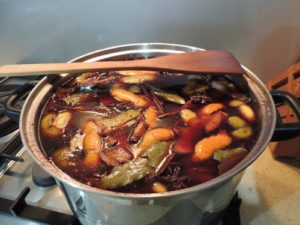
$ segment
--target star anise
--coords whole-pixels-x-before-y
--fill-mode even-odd
[[[171,163],[165,171],[159,177],[158,175],[158,180],[163,183],[167,185],[169,191],[170,190],[177,190],[185,188],[190,186],[191,180],[188,176],[184,175],[182,175],[182,169],[180,164],[176,163]]]

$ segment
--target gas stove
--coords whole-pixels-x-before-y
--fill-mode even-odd
[[[8,100],[13,95],[25,84],[37,82],[32,77],[22,78],[13,78],[0,80],[0,125],[1,128],[0,141],[0,224],[27,224],[68,224],[73,225],[80,224],[73,213],[65,193],[63,185],[56,181],[51,177],[41,168],[36,164],[23,145],[19,134],[17,117],[8,113],[7,116],[2,113],[5,109]],[[227,209],[223,219],[218,225],[240,225],[240,220],[239,209],[241,200],[236,193]],[[14,102],[14,107],[21,108],[27,93],[21,93],[22,97],[18,101]],[[2,120],[5,122],[5,126],[1,125]],[[12,121],[9,117],[13,117]]]
[[[0,129],[1,127],[0,141],[0,224],[21,224],[25,221],[31,224],[53,223],[58,224],[72,224],[76,221],[61,190],[55,180],[48,175],[35,163],[22,144],[18,128],[18,122],[16,117],[10,113],[14,113],[14,109],[20,109],[28,93],[26,90],[27,84],[36,82],[34,78],[27,77],[25,78],[5,78],[0,81]],[[9,101],[13,104],[8,113],[6,108]],[[16,99],[14,96],[17,92],[20,98]]]

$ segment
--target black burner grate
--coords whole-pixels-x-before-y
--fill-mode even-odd
[[[3,143],[0,147],[0,172],[3,172],[4,169],[4,173],[7,168],[8,163],[12,160],[15,161],[22,162],[23,160],[21,157],[17,157],[16,155],[20,150],[23,146],[19,133],[20,132],[16,132],[16,133],[9,141],[4,144]]]

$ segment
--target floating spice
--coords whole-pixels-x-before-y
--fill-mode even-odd
[[[121,82],[126,83],[133,84],[137,84],[149,81],[153,81],[156,80],[156,76],[155,75],[143,74],[145,75],[140,75],[132,76],[122,77],[120,80]]]
[[[195,151],[193,155],[193,159],[195,162],[199,162],[207,160],[212,157],[217,150],[222,149],[223,149],[231,144],[232,140],[232,138],[225,132],[221,132],[217,134],[210,136],[199,141],[195,146]]]
[[[117,127],[123,125],[132,120],[136,118],[140,115],[141,111],[138,109],[132,109],[125,111],[118,114],[114,116],[106,118],[97,118],[96,117],[95,122],[100,129],[102,130],[109,131],[113,129],[111,128]]]
[[[148,130],[144,135],[141,141],[137,147],[137,148],[134,149],[134,152],[135,156],[139,156],[142,152],[154,143],[161,141],[168,141],[174,138],[174,135],[172,130],[167,128],[155,128],[151,130]]]
[[[66,111],[67,112],[62,112],[57,114],[52,112],[53,113],[49,113],[44,116],[43,117],[41,121],[41,130],[44,135],[51,138],[58,137],[62,135],[64,131],[64,128],[67,126],[71,119],[72,115],[71,113]]]
[[[232,135],[237,138],[240,139],[247,139],[251,137],[253,133],[253,131],[251,127],[247,126],[248,127],[242,127],[237,129],[232,132]]]
[[[152,145],[139,157],[131,161],[120,166],[114,167],[109,175],[102,177],[100,181],[99,187],[105,189],[113,189],[119,187],[124,186],[133,182],[141,179],[147,175],[151,173],[155,173],[155,172],[162,161],[167,155],[168,153],[170,142],[157,142]]]
[[[148,102],[142,97],[124,89],[120,88],[115,88],[111,91],[111,95],[121,101],[123,101],[131,103],[139,107],[144,107],[148,106]]]
[[[217,150],[214,154],[214,159],[220,162],[222,162],[229,159],[233,156],[244,153],[245,153],[249,152],[244,148],[232,148],[234,149]]]
[[[185,99],[182,97],[176,94],[171,93],[161,92],[154,91],[154,92],[157,96],[161,97],[170,102],[172,102],[178,104],[185,104]]]

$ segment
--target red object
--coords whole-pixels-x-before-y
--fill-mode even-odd
[[[203,134],[206,121],[205,119],[201,119],[197,118],[192,120],[191,120],[188,126],[180,129],[179,132],[179,138],[173,148],[173,151],[178,154],[189,154],[194,152],[194,147],[198,140],[200,140],[200,139]]]
[[[195,167],[187,168],[185,171],[186,174],[192,178],[192,180],[197,181],[195,182],[202,183],[208,181],[216,177],[212,168],[207,166],[198,166],[200,167]]]

